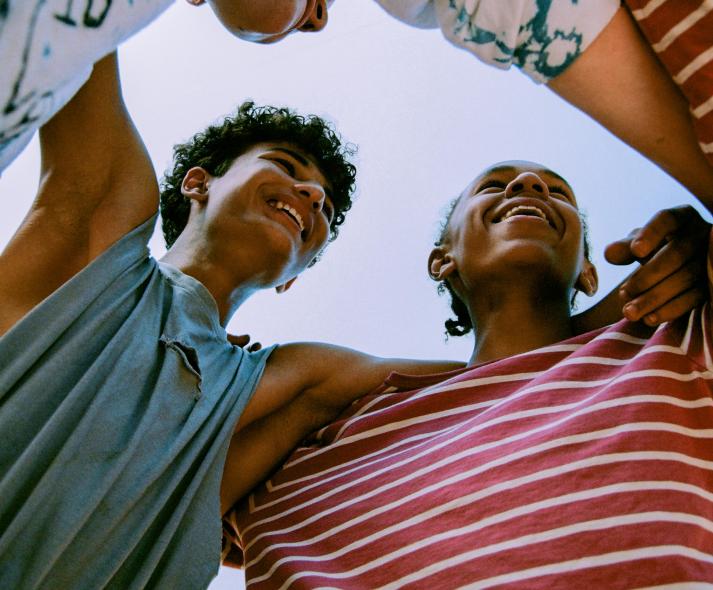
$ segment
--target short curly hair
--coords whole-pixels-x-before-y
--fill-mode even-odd
[[[447,280],[443,280],[438,282],[437,291],[439,295],[448,294],[450,301],[451,310],[455,315],[455,319],[450,318],[445,321],[445,331],[447,336],[457,337],[466,335],[473,330],[473,326],[468,308],[460,298]],[[453,199],[447,206],[445,215],[441,223],[438,239],[433,243],[437,247],[443,245],[447,238],[451,217],[461,197],[460,196]],[[585,214],[579,211],[583,229],[584,255],[589,260],[591,249],[588,227]],[[574,310],[575,305],[574,296],[570,304]]]
[[[221,176],[227,172],[234,160],[257,143],[274,141],[287,142],[296,146],[313,158],[331,186],[331,197],[335,211],[330,226],[329,242],[338,236],[338,229],[352,205],[356,174],[356,167],[348,160],[356,154],[356,147],[350,143],[344,143],[330,123],[315,115],[301,115],[288,108],[269,106],[257,106],[251,100],[240,105],[236,113],[196,134],[187,142],[174,146],[174,160],[172,169],[166,171],[161,183],[160,208],[163,232],[167,247],[171,247],[187,224],[190,211],[190,200],[180,193],[183,180],[190,167],[201,166],[213,176]]]

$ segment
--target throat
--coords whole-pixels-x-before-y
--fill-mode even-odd
[[[503,297],[496,299],[487,298],[490,302],[489,309],[483,309],[482,303],[471,308],[471,312],[475,333],[474,349],[470,360],[471,365],[507,357],[526,352],[564,340],[573,335],[570,318],[570,308],[566,299],[550,300],[543,297],[527,299]]]

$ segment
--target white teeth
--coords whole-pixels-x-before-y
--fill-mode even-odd
[[[305,227],[302,217],[296,209],[286,204],[281,201],[276,201],[274,206],[279,210],[283,210],[287,212],[291,217],[293,217],[298,224],[300,229],[300,231],[304,231]]]
[[[511,217],[523,212],[533,213],[538,217],[546,221],[548,221],[546,214],[542,210],[535,206],[527,205],[519,205],[509,210],[502,216],[501,220],[504,221]]]

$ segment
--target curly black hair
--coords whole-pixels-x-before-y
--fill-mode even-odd
[[[449,294],[451,311],[456,315],[455,319],[450,318],[445,321],[445,331],[447,336],[457,337],[466,335],[473,330],[473,326],[468,308],[460,298],[447,280],[438,282],[437,291],[439,295]],[[461,196],[453,199],[447,207],[445,216],[442,220],[438,238],[434,244],[437,247],[443,245],[446,239],[451,218]],[[591,249],[588,227],[585,214],[579,211],[583,229],[584,255],[589,260]],[[574,310],[576,291],[572,298],[571,305]]]
[[[250,100],[240,105],[236,113],[196,134],[187,142],[174,146],[174,159],[173,168],[166,171],[161,183],[160,208],[163,232],[167,247],[171,247],[185,227],[189,218],[190,200],[181,194],[181,185],[188,170],[196,165],[202,167],[214,176],[221,176],[227,172],[234,160],[257,143],[275,141],[288,142],[298,147],[313,158],[331,186],[331,196],[335,211],[330,227],[329,241],[333,241],[338,235],[338,227],[344,222],[346,214],[351,207],[355,184],[356,168],[349,160],[356,152],[356,147],[350,143],[344,143],[330,123],[315,115],[301,115],[287,108],[268,106],[257,106]]]

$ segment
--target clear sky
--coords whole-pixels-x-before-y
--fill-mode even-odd
[[[345,138],[359,145],[358,199],[339,237],[316,266],[305,273],[286,294],[260,294],[240,309],[228,327],[234,333],[249,333],[264,344],[300,340],[335,342],[384,356],[468,359],[472,343],[468,338],[445,340],[443,326],[449,309],[426,274],[426,260],[445,206],[485,165],[508,158],[540,161],[568,179],[588,217],[603,295],[629,271],[608,266],[601,255],[604,245],[642,224],[659,208],[695,201],[680,186],[590,120],[516,71],[504,72],[486,67],[469,54],[450,46],[437,32],[411,29],[389,18],[372,0],[336,0],[327,28],[319,34],[295,35],[274,46],[256,46],[233,39],[219,27],[208,7],[194,8],[180,2],[122,48],[121,59],[125,97],[159,174],[169,165],[172,147],[248,98],[264,103],[292,106],[334,120]],[[39,161],[37,141],[0,178],[3,203],[0,218],[0,248],[5,244],[27,210],[36,191]],[[236,588],[241,574],[222,572],[210,589]],[[165,251],[158,232],[151,243],[155,256]]]

